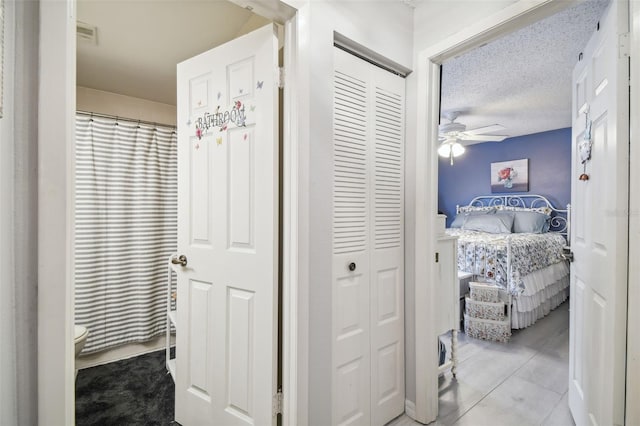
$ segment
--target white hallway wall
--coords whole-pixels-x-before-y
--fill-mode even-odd
[[[37,421],[37,250],[37,123],[38,3],[34,1],[20,1],[10,0],[5,2],[4,55],[4,116],[0,120],[0,349],[0,403],[1,423],[9,425],[35,425]]]
[[[15,330],[16,310],[14,306],[15,288],[13,253],[12,242],[14,238],[13,233],[14,179],[13,108],[9,106],[13,103],[14,49],[14,3],[8,3],[4,9],[6,25],[4,41],[7,59],[4,63],[4,68],[8,74],[5,80],[8,90],[4,94],[4,115],[0,120],[0,295],[0,359],[0,411],[10,424],[17,424],[17,409],[16,388],[17,382],[15,372],[16,363],[15,350]]]
[[[426,0],[418,3],[414,13],[414,55],[418,54],[422,51],[439,43],[451,36],[469,27],[511,5],[518,2],[517,0],[455,0],[451,1],[439,0]],[[524,0],[524,3],[541,3],[538,1]]]

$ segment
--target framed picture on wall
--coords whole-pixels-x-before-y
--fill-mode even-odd
[[[528,159],[513,160],[491,163],[491,193],[526,192],[529,190],[528,183]]]

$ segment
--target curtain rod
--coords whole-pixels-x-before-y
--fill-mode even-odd
[[[112,119],[118,120],[127,121],[134,123],[149,125],[154,126],[161,126],[173,128],[176,131],[176,125],[172,125],[153,122],[148,121],[129,118],[112,115],[81,110],[77,110],[76,113],[84,115],[94,116],[96,117]]]

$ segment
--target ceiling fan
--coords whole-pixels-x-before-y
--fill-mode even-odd
[[[466,130],[466,125],[455,121],[460,114],[460,111],[452,111],[444,114],[444,117],[450,122],[439,125],[439,138],[441,141],[449,139],[456,139],[460,142],[466,145],[489,141],[496,142],[502,141],[509,136],[505,135],[489,135],[485,134],[505,130],[504,126],[497,124]]]
[[[450,122],[439,125],[439,134],[440,146],[438,150],[439,155],[450,158],[451,164],[453,166],[453,157],[456,157],[464,153],[465,149],[463,145],[469,145],[482,142],[502,142],[508,135],[487,135],[486,133],[495,132],[505,130],[505,127],[497,124],[466,130],[466,125],[455,121],[460,114],[460,111],[452,111],[442,114]]]

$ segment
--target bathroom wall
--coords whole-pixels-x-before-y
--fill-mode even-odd
[[[571,127],[556,130],[506,139],[499,143],[482,143],[468,146],[466,151],[462,156],[455,158],[452,167],[447,158],[440,158],[439,163],[438,200],[439,210],[447,215],[447,227],[455,217],[456,205],[465,205],[474,197],[480,195],[491,195],[490,180],[490,163],[495,162],[528,158],[529,178],[529,191],[522,194],[538,194],[547,197],[555,207],[564,208],[570,203],[571,143]]]
[[[175,126],[177,118],[176,106],[123,95],[84,87],[77,86],[76,93],[77,110],[91,112],[99,113],[121,117]]]

